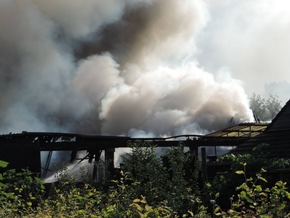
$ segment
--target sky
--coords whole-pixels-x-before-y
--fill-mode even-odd
[[[127,135],[135,137],[167,136],[181,134],[205,134],[236,123],[253,121],[252,113],[249,107],[249,99],[254,93],[266,96],[270,94],[278,95],[283,104],[288,100],[290,88],[289,67],[290,38],[288,33],[290,29],[290,3],[285,0],[242,0],[221,1],[211,0],[108,0],[104,1],[96,0],[1,0],[0,5],[0,110],[0,132],[43,131],[112,135]]]

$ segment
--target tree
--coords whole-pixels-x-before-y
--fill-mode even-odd
[[[253,95],[250,99],[250,107],[252,110],[254,114],[256,121],[260,122],[261,121],[271,121],[277,114],[281,109],[282,108],[281,103],[278,97],[276,96],[271,95],[267,98],[264,98],[259,95],[253,94]]]

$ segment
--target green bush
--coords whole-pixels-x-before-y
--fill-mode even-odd
[[[146,201],[153,206],[158,206],[161,202],[165,202],[167,206],[171,208],[179,214],[183,214],[190,210],[191,211],[196,212],[201,208],[200,191],[197,184],[198,176],[198,171],[199,169],[193,156],[188,152],[184,152],[184,147],[182,146],[175,148],[168,148],[162,156],[158,157],[153,146],[150,144],[140,144],[132,146],[132,152],[129,157],[124,158],[124,163],[123,170],[128,173],[129,177],[136,181],[140,185],[135,185],[131,192],[132,192],[134,197],[139,196],[146,196]]]
[[[43,181],[34,175],[29,171],[24,169],[18,172],[13,169],[6,171],[2,173],[2,180],[0,186],[0,211],[1,216],[5,216],[11,213],[16,213],[20,215],[24,214],[33,210],[33,207],[37,205],[41,202],[44,195],[44,185]]]
[[[208,194],[205,197],[204,202],[209,202],[210,199],[214,199],[213,193],[220,193],[220,197],[217,201],[217,204],[224,208],[229,208],[231,203],[229,199],[236,193],[236,187],[243,183],[243,178],[234,172],[244,170],[242,163],[247,163],[247,171],[246,173],[248,177],[256,178],[256,174],[259,174],[261,169],[266,169],[267,173],[264,173],[263,177],[268,181],[266,186],[271,187],[277,182],[277,178],[273,177],[273,175],[269,173],[270,172],[276,169],[280,169],[290,167],[288,159],[278,158],[269,158],[267,152],[265,152],[266,148],[270,145],[266,144],[261,144],[253,148],[252,154],[235,155],[233,154],[227,154],[221,157],[216,161],[219,163],[230,163],[230,170],[221,174],[218,174],[215,178],[211,183],[207,185],[204,191]]]
[[[42,181],[26,169],[19,172],[12,170],[4,170],[8,163],[0,161],[0,167],[4,169],[0,175],[0,217],[113,217],[243,217],[290,217],[290,194],[287,189],[287,183],[277,180],[274,185],[268,184],[268,178],[264,177],[264,170],[256,172],[257,168],[264,165],[269,169],[274,165],[265,162],[262,156],[256,159],[249,155],[223,157],[227,162],[230,158],[232,162],[232,173],[218,177],[214,182],[208,183],[202,191],[198,185],[199,168],[198,163],[190,153],[184,151],[184,147],[168,148],[161,157],[157,155],[154,146],[142,148],[138,142],[133,148],[132,154],[125,159],[119,178],[105,185],[90,181],[81,183],[71,180],[64,176],[56,183],[52,184],[50,188],[44,194],[44,185]],[[287,166],[287,162],[277,160],[274,166]],[[225,193],[229,195],[228,205],[223,205]],[[242,159],[248,161],[241,164]],[[255,162],[259,166],[252,166]]]
[[[236,188],[236,194],[231,197],[231,205],[230,209],[226,212],[223,211],[220,206],[214,205],[215,209],[214,212],[216,216],[227,217],[242,217],[246,216],[251,217],[279,217],[283,218],[286,217],[290,217],[289,204],[290,198],[290,194],[287,190],[285,182],[279,181],[272,187],[270,188],[265,187],[264,185],[268,181],[261,175],[266,171],[264,170],[257,174],[255,180],[251,177],[248,178],[246,174],[246,163],[242,163],[243,170],[236,171],[236,175],[243,175],[244,182]]]

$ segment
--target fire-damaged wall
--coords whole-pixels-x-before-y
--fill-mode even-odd
[[[3,137],[0,137],[0,160],[6,161],[9,163],[8,168],[9,169],[18,169],[16,170],[24,169],[28,169],[33,172],[39,174],[41,169],[41,165],[40,152],[38,145],[36,143],[32,143],[32,141],[24,138],[12,137],[8,135],[7,135]]]

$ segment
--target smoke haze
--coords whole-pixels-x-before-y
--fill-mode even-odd
[[[198,0],[185,0],[181,3],[175,0],[110,0],[106,1],[88,0],[69,1],[65,0],[2,0],[0,4],[0,85],[1,89],[0,104],[1,132],[40,131],[57,131],[93,134],[103,134],[156,136],[180,134],[206,133],[226,127],[233,118],[237,122],[249,121],[253,118],[248,105],[248,99],[241,80],[247,80],[247,75],[241,77],[243,70],[247,70],[246,66],[252,66],[254,61],[244,60],[247,55],[242,55],[234,62],[234,56],[228,55],[224,45],[219,50],[230,67],[222,66],[208,46],[218,47],[215,40],[209,40],[210,33],[216,30],[210,24],[214,8],[226,7],[210,1],[206,4]],[[254,41],[248,41],[247,47],[253,46]],[[240,67],[242,61],[249,63]],[[228,36],[221,38],[226,41]],[[261,27],[260,34],[264,33]],[[204,52],[208,53],[208,58]]]

